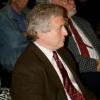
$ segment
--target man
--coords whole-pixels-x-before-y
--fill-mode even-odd
[[[10,3],[5,6],[5,7],[0,10],[0,41],[1,39],[0,46],[0,62],[3,66],[5,68],[9,70],[12,70],[14,66],[17,59],[22,52],[24,48],[25,48],[27,44],[27,40],[25,36],[24,35],[25,30],[26,32],[25,26],[26,28],[25,21],[25,16],[26,14],[22,12],[27,5],[28,1],[29,0],[11,0],[8,2]]]
[[[73,0],[51,0],[50,2],[54,4],[56,4],[64,7],[68,12],[68,16],[72,21],[82,39],[85,43],[87,46],[87,48],[89,52],[90,57],[88,58],[84,57],[80,52],[80,49],[76,40],[75,39],[75,35],[74,37],[73,33],[71,29],[72,34],[70,35],[69,36],[68,47],[69,49],[73,54],[79,65],[80,71],[81,72],[91,72],[100,71],[100,51],[99,53],[100,49],[100,42],[95,35],[93,30],[88,22],[81,18],[74,16],[76,13],[76,8],[75,1]]]
[[[78,72],[76,66],[75,68],[75,63],[67,50],[63,48],[64,44],[65,38],[68,34],[65,28],[64,14],[64,10],[61,6],[54,5],[41,4],[34,7],[31,12],[28,16],[27,21],[28,22],[27,29],[27,33],[32,39],[33,40],[31,44],[26,48],[25,52],[21,55],[16,64],[15,70],[14,70],[13,74],[12,83],[11,94],[12,100],[96,100],[96,98],[88,91],[85,88],[80,81],[78,77]],[[61,70],[61,68],[63,70],[63,74]]]
[[[3,72],[2,70],[3,76],[1,77],[5,77],[2,79],[5,79],[6,78],[6,83],[4,82],[2,85],[6,84],[7,82],[7,86],[9,84],[8,82],[11,75],[9,73],[14,70],[14,68],[16,61],[21,54],[24,50],[26,47],[28,43],[28,41],[25,34],[26,30],[26,24],[25,19],[26,15],[28,12],[28,10],[26,8],[28,1],[29,0],[9,0],[9,3],[3,7],[0,11],[0,42],[1,40],[0,45],[0,63],[2,66]],[[6,77],[9,77],[9,78],[8,78]]]
[[[88,88],[95,92],[98,96],[100,99],[100,84],[99,86],[100,82],[100,72],[99,74],[100,68],[100,39],[99,41],[95,34],[92,28],[91,29],[91,25],[85,20],[76,16],[73,15],[75,15],[77,11],[76,10],[75,0],[50,0],[47,2],[55,4],[62,6],[66,9],[68,13],[68,17],[71,21],[74,27],[78,33],[78,35],[80,36],[83,42],[83,43],[84,44],[80,43],[81,39],[79,42],[79,45],[77,39],[75,37],[75,30],[74,33],[71,27],[72,25],[70,26],[69,24],[70,28],[70,32],[71,30],[69,37],[69,41],[68,39],[67,44],[65,44],[65,48],[66,47],[70,50],[77,62],[79,66],[80,72],[82,76],[81,78]],[[85,44],[85,46],[88,51],[86,52],[88,52],[89,56],[86,54],[86,56],[82,55],[82,52],[86,51],[86,50],[85,51],[83,47],[81,50],[80,45],[81,44],[82,44],[81,47]],[[79,37],[78,38],[77,36],[78,40],[79,40]],[[44,1],[45,3],[45,0]]]

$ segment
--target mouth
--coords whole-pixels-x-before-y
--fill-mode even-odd
[[[76,6],[73,6],[73,9],[76,10]]]
[[[61,41],[65,42],[65,38]]]

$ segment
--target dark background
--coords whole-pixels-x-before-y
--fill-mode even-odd
[[[86,0],[84,1],[86,2],[81,2],[85,0],[77,0],[76,0],[77,10],[77,15],[82,17],[91,23],[91,24],[94,29],[95,30],[96,30],[96,26],[98,23],[99,20],[100,22],[100,0]]]
[[[90,22],[94,30],[96,30],[96,25],[97,27],[98,22],[100,19],[100,10],[99,12],[100,8],[100,2],[99,4],[100,0],[76,0],[77,10],[77,15],[84,18],[85,19]],[[35,5],[36,0],[29,0],[28,7],[31,8]],[[2,8],[8,0],[0,0],[0,8]]]

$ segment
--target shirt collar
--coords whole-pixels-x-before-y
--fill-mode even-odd
[[[52,50],[50,50],[40,45],[36,42],[33,43],[37,46],[37,47],[41,49],[41,50],[47,57],[51,62],[52,60],[53,54]]]

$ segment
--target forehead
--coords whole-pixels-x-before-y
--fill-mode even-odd
[[[66,24],[65,23],[65,21],[63,16],[52,16],[50,19],[50,20],[53,26],[54,25],[55,26],[56,25],[57,26]]]

